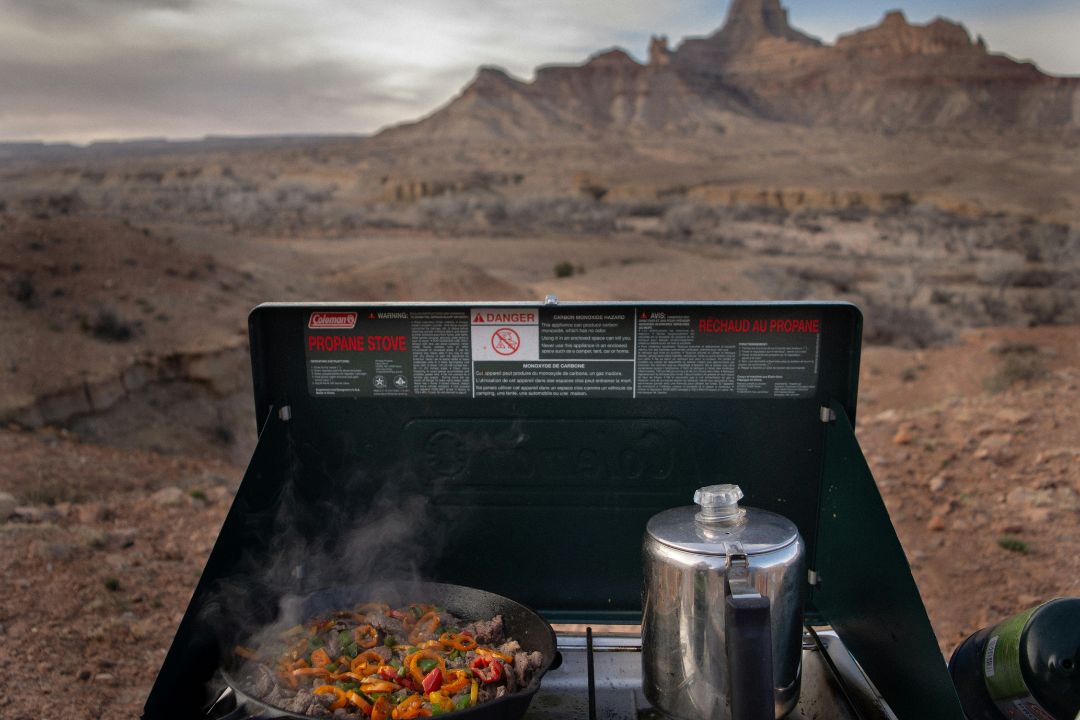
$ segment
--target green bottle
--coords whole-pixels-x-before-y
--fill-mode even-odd
[[[994,626],[980,630],[969,637],[955,650],[948,666],[968,720],[1080,720],[1080,598],[1059,598],[1012,617]]]

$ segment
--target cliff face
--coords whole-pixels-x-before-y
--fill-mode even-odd
[[[830,47],[792,27],[779,0],[733,0],[723,26],[710,36],[686,39],[673,51],[665,38],[653,38],[645,65],[618,49],[601,52],[583,64],[540,67],[533,82],[520,81],[495,68],[483,68],[458,97],[421,121],[383,131],[387,139],[523,140],[532,138],[632,136],[654,133],[693,135],[723,132],[736,116],[792,123],[890,130],[943,127],[1080,130],[1080,79],[1050,77],[1031,65],[989,52],[981,38],[974,40],[963,25],[939,18],[925,25],[911,25],[900,11],[889,12],[878,25],[842,36]]]

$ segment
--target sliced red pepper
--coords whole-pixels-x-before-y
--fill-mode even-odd
[[[381,665],[378,669],[377,674],[385,680],[393,682],[399,682],[402,678],[397,674],[397,669],[392,666],[386,665]]]
[[[503,673],[503,665],[500,661],[489,658],[490,657],[479,656],[470,663],[470,667],[480,680],[488,684],[495,683],[502,679]]]
[[[422,685],[423,690],[426,694],[437,690],[442,686],[443,678],[442,672],[439,667],[435,667],[423,678]]]

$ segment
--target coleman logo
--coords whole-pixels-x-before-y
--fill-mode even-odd
[[[327,312],[321,311],[311,313],[308,329],[351,329],[355,327],[358,315],[356,312]]]

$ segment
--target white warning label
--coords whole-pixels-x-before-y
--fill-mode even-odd
[[[509,361],[538,360],[540,351],[539,314],[537,308],[474,308],[470,310],[472,357],[473,361]]]

